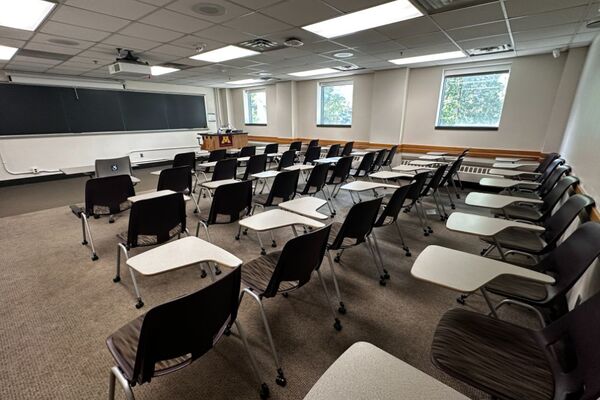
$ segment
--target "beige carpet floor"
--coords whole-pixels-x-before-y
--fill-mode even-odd
[[[92,220],[91,224],[100,260],[91,262],[88,248],[82,245],[80,224],[65,204],[59,207],[0,219],[0,399],[101,399],[107,396],[109,370],[114,364],[104,342],[112,332],[152,307],[207,284],[209,280],[200,278],[199,268],[189,268],[154,277],[138,278],[146,305],[141,311],[135,308],[131,281],[127,273],[122,273],[122,283],[112,283],[115,270],[116,234],[127,229],[127,214],[122,216],[112,225],[106,219]],[[316,279],[287,298],[277,297],[266,301],[265,306],[288,381],[287,387],[281,388],[274,383],[276,374],[256,304],[245,297],[239,314],[273,399],[302,399],[319,377],[340,354],[356,341],[368,341],[475,399],[488,397],[446,376],[431,365],[429,349],[435,326],[445,311],[456,306],[457,293],[411,278],[410,269],[414,259],[426,245],[435,244],[477,253],[482,247],[476,238],[450,233],[439,220],[433,222],[435,233],[427,238],[421,234],[415,212],[401,216],[403,231],[414,256],[405,258],[393,226],[377,232],[391,279],[386,287],[379,286],[366,247],[348,250],[336,267],[348,313],[340,317],[344,330],[336,332],[320,286]],[[257,388],[239,337],[225,337],[214,350],[183,370],[134,389],[137,399],[258,399]],[[213,241],[246,261],[260,255],[255,235],[243,236],[241,241],[233,240],[237,225],[211,227]],[[508,309],[501,316],[528,324],[532,317]],[[341,217],[352,203],[342,192],[337,201]],[[486,310],[482,297],[474,296],[467,305],[481,311]],[[276,232],[279,247],[292,236],[291,229]],[[189,204],[188,223],[193,232],[195,228],[195,217]],[[324,267],[324,275],[333,293],[329,270]],[[208,199],[202,199],[202,209],[208,211]],[[54,190],[61,190],[59,181],[54,183]],[[124,398],[118,389],[118,398]]]

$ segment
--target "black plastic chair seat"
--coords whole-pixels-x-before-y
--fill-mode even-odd
[[[520,229],[506,229],[495,236],[501,246],[509,249],[518,250],[533,254],[541,254],[545,248],[546,244],[542,238],[537,234],[533,232]],[[484,241],[490,244],[495,244],[494,240],[487,238],[480,238]]]
[[[554,382],[553,375],[538,332],[478,313],[455,308],[442,317],[434,335],[431,353],[434,364],[448,374],[501,399],[553,400],[554,390]]]
[[[262,194],[258,194],[253,196],[253,202],[257,204],[266,205],[268,201],[269,195],[269,194],[264,193]],[[285,199],[278,197],[273,197],[271,206],[275,206],[282,202],[284,202]]]
[[[111,335],[107,340],[107,344],[108,348],[119,367],[128,381],[133,381],[133,373],[137,351],[142,325],[145,316],[144,314],[123,326]],[[154,375],[160,375],[162,370],[167,370],[177,366],[191,362],[191,355],[186,357],[178,357],[173,359],[161,361],[157,363]]]
[[[93,215],[108,215],[112,214],[109,207],[105,206],[100,206],[94,205],[93,208]],[[122,212],[127,210],[131,208],[132,204],[131,202],[127,201],[120,203],[118,207],[118,212]]]
[[[543,284],[538,283],[525,279],[514,276],[507,275],[498,277],[486,285],[486,290],[496,294],[514,299],[524,299],[537,302],[543,301],[548,297],[547,287]]]
[[[328,245],[329,247],[332,246],[334,241],[341,229],[343,224],[339,222],[333,222],[331,225],[330,236],[329,234]],[[358,245],[357,240],[352,238],[347,237],[343,239],[340,249],[344,249]]]
[[[244,264],[242,268],[242,285],[251,289],[260,296],[265,292],[271,280],[279,259],[281,255],[282,251],[276,251],[252,260]],[[278,292],[283,292],[298,288],[298,281],[281,281],[279,287]]]
[[[137,247],[152,246],[158,244],[158,239],[156,235],[138,235],[137,240]],[[173,237],[182,233],[181,225],[178,225],[169,231],[169,239]],[[127,244],[128,236],[128,232],[126,231],[117,234],[117,237]]]
[[[529,221],[536,221],[540,220],[543,215],[540,211],[535,208],[526,206],[508,206],[504,208],[506,214],[500,211],[493,213],[498,216],[503,216],[508,215],[512,219],[523,219]]]
[[[308,184],[301,183],[303,184],[298,184],[296,191],[297,194],[302,194],[307,185]],[[315,186],[309,186],[308,190],[309,191],[304,194],[312,195],[315,194],[319,192]]]
[[[351,169],[350,171],[350,175],[356,177],[364,177],[368,176],[368,172],[363,170]],[[356,175],[358,171],[359,173],[360,171],[359,175]]]
[[[516,192],[507,190],[503,190],[498,194],[505,195],[509,195],[514,194],[515,196],[528,198],[535,199],[540,199],[540,195],[539,194],[535,192],[525,191],[518,191]]]

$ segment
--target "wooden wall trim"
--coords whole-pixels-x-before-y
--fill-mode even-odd
[[[481,148],[471,148],[469,152],[469,157],[484,158],[507,157],[516,157],[536,159],[541,159],[544,154],[538,151],[512,150]],[[451,154],[457,154],[463,151],[465,147],[447,146],[438,146],[419,144],[402,144],[398,146],[398,152],[415,153],[426,153],[432,151],[442,151]],[[283,144],[288,144],[294,141],[308,142],[312,138],[287,138],[267,136],[262,136],[248,135],[249,141],[269,142]],[[375,143],[360,141],[355,141],[355,147],[359,149],[372,148],[390,148],[393,144],[388,143]],[[329,145],[337,143],[344,143],[346,141],[326,139],[319,139],[323,145]]]

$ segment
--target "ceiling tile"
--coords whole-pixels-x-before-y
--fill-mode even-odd
[[[565,9],[524,17],[515,18],[510,20],[511,28],[513,32],[525,31],[528,30],[554,26],[569,23],[581,21],[585,16],[587,10],[587,6],[582,6]]]
[[[41,58],[25,56],[21,56],[17,53],[12,59],[12,62],[26,64],[24,63],[31,64],[41,64],[49,66],[60,64],[62,62],[61,60],[57,60]]]
[[[100,41],[110,35],[110,33],[87,28],[50,21],[47,21],[41,29],[41,32],[67,37],[77,41],[78,39],[97,42]]]
[[[195,51],[200,45],[204,46],[204,51],[208,51],[216,49],[224,46],[225,44],[223,43],[193,35],[187,35],[170,42],[169,44],[179,47]]]
[[[86,49],[94,45],[96,43],[82,40],[67,39],[61,36],[51,35],[43,33],[36,33],[34,37],[31,40],[32,42],[41,43],[70,48],[81,49]],[[68,42],[74,42],[71,44],[65,44]]]
[[[571,42],[572,36],[568,35],[566,36],[561,36],[529,41],[521,41],[516,44],[517,50],[522,50],[539,48],[546,47],[560,47],[567,46]]]
[[[175,58],[188,57],[196,53],[194,49],[175,46],[168,44],[154,48],[152,51],[155,52],[173,56],[175,56]]]
[[[0,38],[6,38],[24,40],[28,40],[35,33],[33,32],[18,29],[14,29],[0,26]]]
[[[333,40],[337,43],[340,43],[349,47],[353,47],[375,43],[379,43],[388,41],[389,39],[387,36],[380,33],[375,30],[367,30],[336,38]]]
[[[118,33],[125,35],[149,40],[153,40],[159,42],[168,42],[173,40],[182,36],[181,32],[177,32],[170,30],[164,29],[153,26],[140,23],[132,23]]]
[[[435,33],[422,34],[403,38],[398,40],[401,44],[407,48],[414,48],[427,47],[435,45],[444,44],[451,44],[450,40],[441,32],[433,32]]]
[[[140,18],[156,9],[156,7],[151,5],[132,0],[67,0],[65,4],[80,8],[122,18],[134,20]]]
[[[277,3],[281,2],[283,0],[228,0],[232,3],[235,3],[239,5],[253,10],[257,10],[262,9],[271,5]]]
[[[505,21],[499,21],[501,22],[496,22],[479,25],[464,28],[454,29],[446,32],[456,41],[460,41],[473,39],[477,38],[497,35],[504,34],[508,34],[508,30]]]
[[[291,29],[290,25],[278,21],[257,12],[255,12],[235,19],[224,24],[224,25],[236,30],[249,34],[259,36],[271,33]]]
[[[534,14],[555,10],[572,7],[584,5],[588,3],[588,0],[505,0],[507,12],[509,18]]]
[[[0,37],[0,45],[2,45],[12,47],[22,48],[26,43],[26,41],[22,40],[7,38]]]
[[[169,3],[173,2],[173,0],[137,0],[143,3],[146,3],[157,6],[163,6],[168,4]]]
[[[504,35],[489,36],[489,37],[473,39],[464,41],[459,41],[458,44],[466,50],[478,48],[487,47],[497,46],[505,44],[511,44],[511,40],[509,34],[502,34]]]
[[[164,9],[161,9],[141,19],[140,22],[180,32],[190,33],[205,29],[213,25],[211,22],[188,16],[172,11]]]
[[[11,62],[4,69],[17,71],[34,72],[42,72],[46,71],[49,67],[48,65],[41,64],[21,63]]]
[[[390,0],[325,0],[325,2],[339,10],[345,13],[347,13],[365,9],[388,2]]]
[[[427,17],[419,17],[417,18],[383,26],[376,29],[378,31],[393,39],[400,39],[404,37],[434,32],[438,32],[439,28]]]
[[[65,54],[73,55],[79,53],[81,49],[74,48],[54,45],[42,43],[32,42],[26,43],[25,49],[43,51],[52,53]]]
[[[446,12],[435,14],[431,17],[444,29],[450,29],[474,25],[491,22],[504,20],[504,15],[500,3],[496,2]]]
[[[130,21],[126,19],[114,17],[99,13],[85,10],[64,5],[59,7],[51,16],[51,20],[84,27],[106,31],[115,31],[120,29],[127,25]]]
[[[367,45],[369,46],[358,46],[357,49],[364,53],[369,54],[388,53],[386,52],[401,51],[407,48],[402,45],[396,41],[390,40],[383,42]]]
[[[139,38],[132,37],[119,34],[116,34],[111,36],[103,41],[104,44],[112,45],[116,48],[121,48],[138,51],[143,51],[158,47],[161,43],[154,42],[147,40]]]
[[[228,44],[233,44],[248,40],[256,37],[245,33],[237,31],[231,28],[220,25],[216,25],[212,27],[201,31],[196,33],[197,36]]]
[[[549,37],[553,37],[567,35],[571,35],[575,33],[579,27],[579,24],[574,23],[570,24],[559,25],[549,28],[544,28],[532,30],[521,32],[513,32],[513,36],[516,42],[533,40],[542,39]]]
[[[192,7],[202,1],[196,0],[178,0],[173,3],[168,5],[167,8],[191,16],[197,16],[200,18],[204,18],[214,23],[221,23],[243,15],[252,12],[252,10],[229,2],[224,0],[210,0],[209,3],[219,5],[225,8],[225,12],[223,15],[209,16],[203,14],[199,14],[193,11]]]
[[[341,15],[341,13],[320,0],[289,0],[264,9],[260,12],[292,25],[299,27],[321,21]]]

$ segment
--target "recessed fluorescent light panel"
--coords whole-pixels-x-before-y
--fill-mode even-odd
[[[41,23],[55,6],[56,4],[48,1],[40,0],[0,0],[0,26],[30,31],[34,31]]]
[[[304,71],[290,73],[288,75],[299,77],[306,77],[311,76],[328,74],[333,73],[335,73],[340,72],[332,68],[324,68],[320,69]]]
[[[176,68],[160,66],[151,66],[151,75],[154,76],[158,76],[178,71],[181,69]]]
[[[242,48],[236,46],[230,45],[225,47],[207,52],[198,54],[189,58],[193,59],[203,61],[216,63],[250,56],[260,54],[259,52]]]
[[[10,60],[16,52],[19,49],[17,48],[0,45],[0,60]]]
[[[397,0],[391,2],[320,22],[302,27],[306,30],[327,38],[332,38],[357,32],[394,23],[415,18],[424,15],[407,0]]]
[[[226,82],[227,84],[238,85],[250,84],[262,82],[264,81],[261,79],[244,79],[242,80],[230,81]]]
[[[452,52],[448,52],[432,54],[420,56],[411,57],[389,60],[389,62],[399,65],[404,65],[420,63],[436,61],[466,57],[462,51],[454,51]]]

